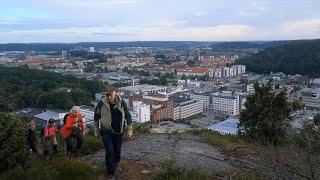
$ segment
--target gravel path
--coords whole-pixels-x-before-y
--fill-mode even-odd
[[[225,155],[216,147],[208,145],[202,142],[201,138],[194,136],[188,136],[182,137],[172,136],[160,134],[150,134],[146,136],[141,136],[133,140],[129,141],[124,141],[122,149],[122,157],[123,159],[146,163],[150,163],[156,166],[158,166],[165,160],[171,157],[175,158],[178,165],[187,167],[188,169],[195,168],[209,174],[223,174],[231,171],[235,169],[230,163],[225,160]],[[85,158],[97,163],[104,163],[104,149],[91,156]]]

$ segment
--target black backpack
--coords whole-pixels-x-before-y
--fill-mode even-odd
[[[64,126],[66,123],[66,121],[68,117],[70,114],[71,113],[67,113],[67,115],[66,113],[63,119]]]

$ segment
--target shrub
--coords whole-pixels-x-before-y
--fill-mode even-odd
[[[0,172],[13,168],[18,165],[23,165],[25,161],[27,156],[26,145],[26,129],[24,128],[20,118],[19,117],[0,112]]]
[[[149,133],[149,128],[147,124],[143,123],[141,124],[140,124],[136,127],[134,129],[134,134],[137,135],[144,134],[145,135]]]
[[[75,179],[99,179],[101,173],[91,165],[86,162],[73,159],[69,159],[64,157],[59,157],[48,161],[44,160],[40,162],[34,166],[27,169],[17,168],[13,170],[9,171],[1,176],[0,175],[0,179],[25,179],[29,180],[46,179],[50,180],[57,179],[66,179],[70,180]]]
[[[211,179],[210,176],[208,176],[195,169],[193,169],[189,170],[184,167],[178,167],[180,166],[176,165],[176,161],[174,157],[171,157],[163,162],[160,169],[156,174],[154,177],[154,180],[165,180],[169,179],[178,180],[178,179],[185,180],[202,179],[201,180]]]
[[[104,148],[101,138],[98,138],[92,135],[86,135],[84,138],[84,143],[81,151],[83,155],[88,155],[93,153]]]

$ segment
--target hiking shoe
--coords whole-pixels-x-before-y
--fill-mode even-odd
[[[123,171],[121,167],[117,167],[116,169],[116,173],[120,173],[119,174],[123,173]]]
[[[114,175],[112,174],[108,176],[107,179],[110,180],[115,180],[116,179]]]

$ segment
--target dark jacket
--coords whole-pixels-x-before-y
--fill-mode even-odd
[[[99,102],[96,107],[95,109],[94,120],[95,129],[99,129],[99,121],[100,123],[102,128],[114,131],[111,125],[113,120],[112,117],[109,103],[106,100],[104,96]],[[121,128],[119,133],[123,133],[124,132],[125,124],[126,123],[128,128],[132,130],[132,118],[127,106],[125,102],[119,97],[121,96],[117,96],[116,100],[116,104],[114,108],[117,108],[121,113]]]

